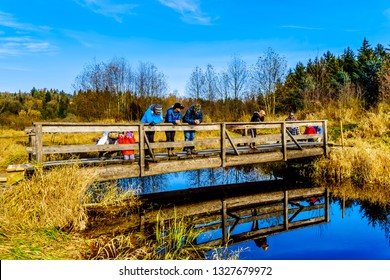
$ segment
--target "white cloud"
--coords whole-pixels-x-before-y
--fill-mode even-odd
[[[161,4],[170,8],[181,14],[181,18],[184,22],[192,24],[196,24],[207,25],[211,24],[212,20],[212,18],[204,15],[199,6],[199,5],[198,1],[194,0],[158,0]]]
[[[12,14],[7,13],[0,11],[0,26],[3,26],[19,30],[26,31],[45,31],[50,30],[50,28],[46,26],[35,26],[31,24],[27,23],[23,23],[19,22],[14,18]]]
[[[0,55],[14,56],[19,55],[24,55],[36,53],[50,53],[58,49],[48,42],[32,38],[28,36],[24,37],[0,37]]]
[[[0,11],[0,26],[8,27],[10,30],[5,31],[3,30],[0,34],[0,55],[4,56],[17,55],[23,55],[35,53],[49,53],[56,50],[57,48],[45,40],[40,39],[39,36],[36,36],[36,33],[45,32],[51,29],[46,26],[37,26],[27,23],[19,22],[12,14],[6,13]],[[8,33],[13,34],[12,36],[6,36]]]
[[[104,16],[113,18],[117,22],[121,23],[125,15],[133,14],[133,10],[139,5],[125,3],[121,4],[115,4],[108,0],[74,0],[77,4],[85,8],[89,9],[95,13],[100,14]]]

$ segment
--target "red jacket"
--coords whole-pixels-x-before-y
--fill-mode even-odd
[[[304,134],[317,134],[317,133],[316,129],[312,126],[307,126],[305,130]]]
[[[126,135],[120,135],[118,141],[119,144],[131,144],[135,143],[135,139],[134,137],[130,137]],[[123,150],[122,153],[122,155],[127,155],[134,154],[134,150]]]

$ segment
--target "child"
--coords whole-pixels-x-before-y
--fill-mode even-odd
[[[135,143],[135,139],[133,134],[131,131],[127,131],[126,133],[119,136],[118,143],[121,144],[133,144]],[[135,160],[134,151],[135,150],[123,150],[122,153],[124,160]]]

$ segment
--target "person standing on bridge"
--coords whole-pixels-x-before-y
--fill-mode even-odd
[[[163,120],[163,113],[162,106],[159,104],[152,104],[146,111],[141,119],[140,123],[142,124],[146,123],[152,126],[156,125],[162,122]],[[150,143],[154,143],[154,139],[155,131],[146,131],[145,133],[149,142]],[[149,149],[145,149],[145,157],[150,157],[151,155]]]
[[[165,123],[170,123],[175,125],[179,125],[180,124],[182,119],[182,115],[181,110],[185,107],[180,103],[175,103],[173,106],[168,109],[166,114],[165,117]],[[175,131],[167,131],[165,132],[166,136],[166,141],[169,142],[174,142],[175,135]],[[168,156],[171,157],[176,156],[176,154],[173,150],[175,149],[173,147],[169,147],[168,150]]]
[[[292,135],[299,135],[300,133],[299,127],[288,127],[287,129],[291,134]],[[290,112],[288,117],[284,120],[287,121],[296,121],[298,120],[294,117],[294,113],[292,112]]]
[[[252,114],[251,122],[264,122],[265,116],[266,114],[264,110],[259,110],[261,111],[255,111],[253,115]],[[252,129],[250,129],[251,135],[252,138],[256,138],[257,134],[257,130],[254,128]],[[252,143],[250,143],[249,148],[254,149],[255,151],[256,147],[256,143],[254,142]]]
[[[200,104],[197,104],[190,106],[187,110],[183,118],[183,123],[187,123],[193,125],[198,125],[202,123],[203,119],[203,113],[201,109],[201,105]],[[184,135],[185,141],[193,141],[195,138],[195,130],[186,130],[188,131],[184,131]],[[195,146],[188,146],[184,147],[184,151],[186,151],[187,155],[195,154],[199,153],[195,150]]]

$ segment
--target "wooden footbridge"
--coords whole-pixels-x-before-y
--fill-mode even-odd
[[[48,168],[59,165],[80,164],[86,168],[91,168],[99,181],[123,178],[131,178],[191,170],[246,165],[286,160],[324,155],[328,155],[327,130],[327,120],[312,120],[311,121],[277,122],[264,122],[260,123],[242,122],[205,123],[200,125],[192,125],[184,124],[180,125],[162,124],[151,126],[144,124],[113,124],[91,123],[35,123],[25,130],[30,140],[27,149],[29,156],[29,163],[22,168],[34,169],[34,166],[39,165]],[[96,139],[107,131],[133,131],[136,139],[136,144],[95,145],[95,143],[85,144],[75,144],[78,134],[94,134]],[[161,141],[150,144],[145,133],[155,131],[156,135],[161,134],[165,140],[165,131],[176,131],[176,142],[169,142]],[[288,127],[299,127],[302,133],[306,126],[318,126],[322,128],[323,134],[297,135],[290,135]],[[135,150],[135,161],[123,160],[120,150]],[[194,141],[188,142],[184,141],[182,135],[185,130],[196,130],[196,136]],[[112,152],[117,151],[118,155],[109,159],[101,160],[98,156],[98,152]],[[182,150],[186,146],[195,146],[199,154],[193,155],[188,155]],[[169,157],[167,151],[170,146],[177,151],[175,157]],[[257,137],[252,139],[248,130],[257,129]],[[151,152],[151,158],[145,157],[145,148]],[[249,148],[249,143],[256,142],[256,149]],[[61,141],[56,140],[56,135],[62,134]],[[9,170],[15,169],[19,166],[10,166]]]

